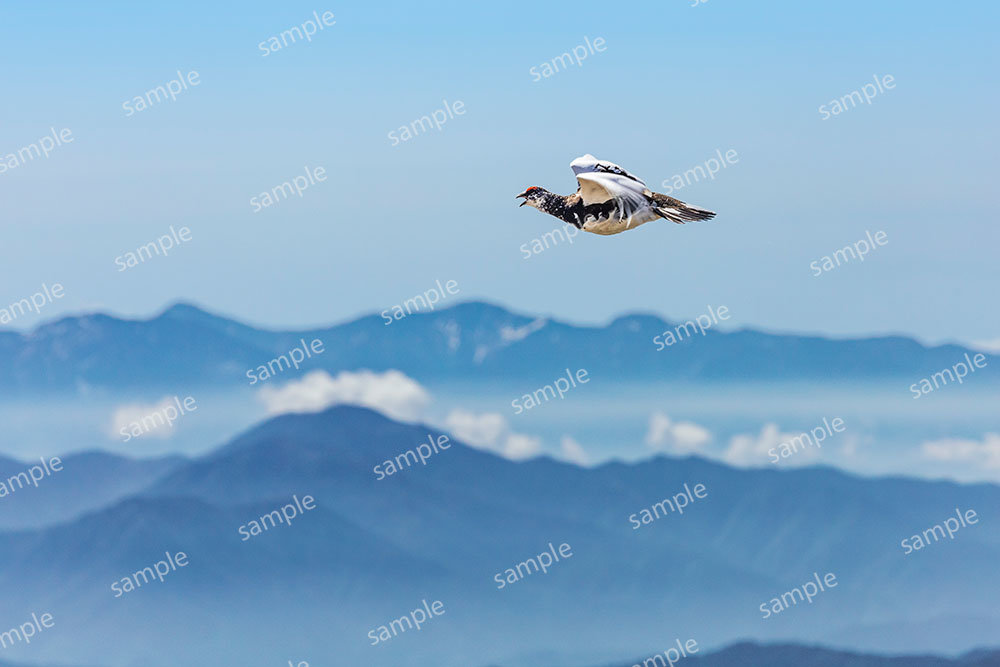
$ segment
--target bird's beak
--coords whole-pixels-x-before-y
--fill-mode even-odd
[[[525,201],[522,201],[519,205],[519,207],[521,207],[527,204],[527,200],[525,198]]]
[[[516,196],[515,198],[525,198],[525,202],[524,200],[519,206],[524,206],[527,202],[526,197],[527,199],[527,191]]]

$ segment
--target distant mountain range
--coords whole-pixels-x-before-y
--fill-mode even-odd
[[[726,645],[742,637],[809,642],[896,653],[951,652],[996,643],[1000,626],[996,567],[1000,554],[1000,487],[892,478],[863,479],[824,468],[789,470],[736,469],[696,457],[664,458],[583,468],[545,458],[516,463],[455,442],[451,448],[381,481],[371,468],[439,433],[427,427],[397,423],[365,408],[339,406],[317,414],[286,415],[267,421],[199,460],[163,460],[122,473],[143,489],[123,496],[125,487],[92,470],[75,495],[66,492],[61,522],[0,533],[0,590],[4,591],[2,627],[38,611],[54,614],[56,627],[27,647],[8,649],[10,659],[146,667],[188,664],[230,666],[281,665],[294,658],[316,665],[458,666],[514,664],[515,657],[545,651],[577,655],[653,655],[676,637],[697,639],[702,647]],[[950,516],[955,507],[975,509],[983,521],[923,551],[904,557],[899,541]],[[763,620],[757,606],[810,579],[814,572],[835,572],[841,585],[770,619]],[[115,600],[109,584],[161,559],[167,551],[187,553],[191,565]],[[407,613],[425,600],[442,600],[445,614],[380,646],[369,646],[367,632]],[[682,490],[684,485],[704,484],[708,494],[685,510],[634,531],[626,517]],[[571,544],[573,556],[498,591],[493,576],[545,550],[549,542]],[[294,521],[242,542],[238,527],[309,493],[319,506]],[[77,517],[69,510],[105,484],[107,504]],[[795,664],[888,665],[892,662],[813,662]],[[792,664],[793,646],[769,665]],[[726,649],[745,656],[764,649],[743,646]]]
[[[825,648],[790,644],[763,645],[747,642],[742,642],[720,650],[692,655],[675,665],[696,665],[700,667],[997,667],[1000,663],[1000,650],[976,650],[954,659],[928,655],[913,655],[885,656],[835,650]],[[59,667],[55,665],[18,664],[0,661],[0,667]],[[631,667],[636,664],[642,664],[642,658],[624,663],[617,663],[600,667]],[[560,663],[549,667],[582,667],[577,663]],[[505,667],[497,664],[489,667]],[[72,667],[64,664],[60,667]]]
[[[27,481],[31,477],[15,477],[41,463],[37,460],[24,462],[0,456],[0,482],[8,487],[8,494],[0,499],[0,530],[4,530],[39,527],[67,520],[108,505],[142,490],[187,460],[180,456],[135,460],[101,452],[85,452],[61,457],[61,469],[41,478],[36,485]]]
[[[740,643],[719,651],[708,653],[704,656],[694,655],[676,665],[696,665],[700,667],[995,667],[1000,664],[1000,651],[974,651],[955,659],[941,657],[909,655],[893,657],[832,650],[824,648],[795,645],[761,645],[750,643]],[[637,662],[632,661],[613,667],[630,667]]]
[[[487,303],[471,302],[432,312],[417,313],[389,324],[377,314],[331,327],[301,331],[266,331],[210,314],[190,305],[175,305],[151,320],[133,321],[100,314],[70,317],[40,326],[29,333],[0,332],[0,395],[46,394],[72,392],[126,392],[133,388],[176,390],[180,387],[246,386],[246,372],[301,344],[319,337],[326,351],[307,361],[303,368],[335,371],[365,368],[375,370],[398,369],[419,380],[458,379],[550,380],[565,368],[587,368],[592,374],[621,379],[684,381],[757,380],[843,380],[897,378],[911,383],[958,362],[968,350],[956,345],[925,346],[914,340],[897,336],[856,339],[832,339],[815,336],[779,335],[750,330],[726,332],[708,328],[703,336],[692,328],[683,340],[670,346],[656,345],[652,339],[681,324],[650,315],[625,315],[602,327],[577,326],[553,320],[519,315]],[[986,368],[976,371],[975,383],[1000,382],[1000,365],[990,356]]]

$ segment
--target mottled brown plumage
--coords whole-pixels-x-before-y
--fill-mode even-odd
[[[579,184],[577,192],[569,196],[557,195],[535,185],[516,197],[525,198],[521,205],[527,204],[556,217],[582,230],[604,235],[616,234],[660,218],[683,224],[688,221],[709,220],[716,216],[714,212],[689,205],[672,197],[650,191],[642,180],[613,163],[599,160],[588,154],[573,161],[571,165]]]

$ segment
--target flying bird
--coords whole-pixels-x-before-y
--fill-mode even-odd
[[[617,234],[660,218],[683,224],[688,221],[710,220],[715,216],[714,212],[690,205],[668,196],[650,191],[644,182],[618,165],[587,154],[569,163],[579,183],[578,192],[567,196],[555,194],[537,186],[530,187],[516,197],[525,199],[519,206],[530,205],[584,231],[602,235]]]

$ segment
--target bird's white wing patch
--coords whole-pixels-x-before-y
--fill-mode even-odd
[[[598,204],[613,200],[617,207],[620,219],[629,219],[639,211],[649,206],[647,198],[644,194],[647,190],[643,184],[623,175],[600,172],[578,173],[577,178],[580,188],[580,193],[584,205]]]
[[[611,162],[597,159],[591,153],[574,159],[570,164],[572,171],[578,176],[582,173],[591,173],[598,172],[609,173],[624,176],[640,184],[644,187],[647,186],[643,181],[620,166]]]

